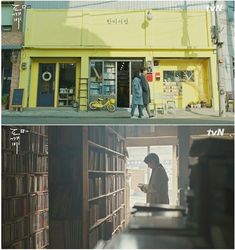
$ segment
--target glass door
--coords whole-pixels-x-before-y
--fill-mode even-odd
[[[130,70],[130,62],[128,61],[118,61],[117,64],[117,106],[120,107],[129,107],[129,103],[130,87],[130,74],[129,76]]]
[[[37,106],[53,107],[54,105],[54,98],[55,78],[55,72],[56,64],[54,63],[40,63],[39,66],[38,88],[37,102]]]
[[[58,102],[58,106],[64,106],[62,107],[72,106],[75,99],[75,91],[76,71],[76,64],[72,63],[60,63],[59,66],[59,89]]]

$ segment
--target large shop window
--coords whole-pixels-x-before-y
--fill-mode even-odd
[[[130,107],[130,102],[131,84],[132,78],[135,72],[140,70],[143,65],[143,60],[139,59],[133,60],[120,60],[122,59],[114,60],[110,60],[94,59],[90,61],[90,67],[89,90],[89,96],[90,102],[100,97],[103,98],[107,98],[111,97],[116,99],[117,107],[126,108]]]
[[[186,70],[187,71],[163,71],[163,81],[166,82],[183,82],[187,81],[190,82],[194,82],[194,71],[190,71]]]
[[[90,66],[90,95],[91,97],[98,96],[114,96],[116,93],[115,87],[116,71],[115,62],[102,62],[104,61],[99,62],[95,61],[91,61]]]

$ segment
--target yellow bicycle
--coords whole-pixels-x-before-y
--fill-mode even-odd
[[[89,108],[92,110],[102,109],[106,107],[109,112],[114,112],[116,109],[115,105],[116,101],[114,98],[108,98],[105,100],[101,98],[98,98],[98,99],[89,103]]]

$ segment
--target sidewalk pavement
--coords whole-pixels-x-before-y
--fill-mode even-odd
[[[109,112],[105,110],[87,111],[78,111],[73,108],[25,108],[22,112],[16,111],[2,110],[2,117],[42,117],[49,118],[53,117],[60,118],[83,118],[81,117],[88,118],[86,117],[93,118],[130,118],[130,108],[119,108],[114,112]],[[209,119],[218,119],[223,120],[223,119],[232,121],[234,118],[234,113],[230,112],[226,112],[224,117],[219,117],[218,112],[206,108],[204,109],[198,109],[194,108],[189,111],[183,110],[176,110],[175,113],[169,114],[160,114],[158,113],[156,118],[159,119],[171,118],[172,119],[199,119],[197,118],[204,119],[202,118]],[[145,112],[145,116],[147,119],[147,115]]]

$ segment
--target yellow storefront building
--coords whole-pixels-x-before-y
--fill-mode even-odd
[[[100,97],[115,97],[118,107],[127,108],[131,106],[131,84],[133,74],[144,66],[148,66],[148,77],[151,93],[151,108],[167,102],[173,102],[177,108],[184,109],[189,104],[203,103],[208,106],[218,110],[218,94],[216,70],[216,59],[215,48],[210,39],[211,13],[204,11],[152,11],[152,18],[148,18],[147,11],[113,10],[43,10],[27,9],[24,47],[22,51],[20,74],[20,87],[25,89],[24,102],[24,107],[63,107],[72,106],[74,102],[79,103],[81,110],[87,110],[89,102]]]

